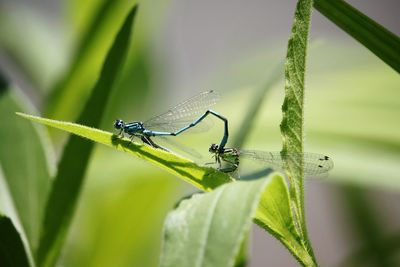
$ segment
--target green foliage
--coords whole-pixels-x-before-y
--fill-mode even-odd
[[[285,67],[285,98],[282,107],[283,115],[281,125],[281,130],[283,141],[282,155],[289,152],[304,153],[304,101],[306,58],[309,31],[311,20],[311,15],[313,0],[299,0],[295,12],[291,36],[289,40],[288,45]],[[304,177],[304,164],[302,159],[298,158],[287,157],[284,166],[290,180],[290,191],[291,201],[299,229],[302,242],[313,257],[312,248],[308,240],[305,220],[304,199],[304,187],[303,183]]]
[[[23,101],[17,94],[5,85],[0,91],[0,112],[2,115],[2,125],[0,128],[0,162],[7,186],[14,203],[17,214],[20,220],[33,253],[35,253],[39,243],[40,227],[40,223],[43,217],[45,204],[50,185],[50,173],[48,159],[50,157],[48,149],[49,141],[44,132],[44,128],[39,125],[35,126],[28,122],[16,119],[15,110],[26,111],[27,101]],[[23,138],[29,132],[29,139]],[[29,194],[27,194],[27,188],[29,188]]]
[[[11,267],[15,266],[22,267],[26,267],[30,266],[25,251],[21,238],[19,234],[15,228],[11,220],[7,217],[1,214],[0,215],[0,265],[3,267]]]
[[[125,1],[118,0],[114,1],[102,1],[99,6],[91,21],[87,22],[87,27],[78,42],[75,53],[69,67],[61,78],[55,85],[49,97],[49,104],[47,107],[47,113],[52,117],[67,120],[73,120],[78,117],[81,111],[84,107],[85,100],[90,97],[93,85],[96,81],[103,62],[106,58],[107,51],[112,44],[113,40],[109,36],[115,33],[123,22],[123,18],[125,18],[132,5],[131,1]],[[127,51],[124,51],[125,57],[127,56]],[[129,42],[123,45],[129,46]],[[76,107],[71,110],[71,106]],[[100,78],[105,79],[101,75]]]
[[[67,266],[156,266],[162,218],[179,189],[175,180],[170,179],[156,168],[145,168],[148,162],[206,192],[184,201],[171,214],[167,222],[165,244],[162,265],[190,265],[194,257],[202,259],[203,265],[220,266],[244,266],[247,261],[247,236],[251,219],[278,239],[303,266],[317,266],[307,234],[304,210],[302,162],[287,161],[287,167],[290,178],[290,192],[284,179],[278,174],[250,182],[237,182],[227,175],[171,153],[151,148],[100,130],[102,121],[111,127],[110,121],[129,112],[131,117],[139,117],[145,113],[145,101],[152,92],[152,77],[160,75],[147,48],[150,34],[163,17],[160,11],[164,9],[146,2],[141,7],[139,28],[135,18],[135,47],[129,43],[135,11],[129,11],[133,1],[115,1],[93,0],[85,2],[69,1],[70,11],[67,16],[73,23],[74,53],[63,75],[58,78],[53,41],[41,34],[46,27],[34,27],[38,20],[25,14],[28,30],[8,18],[9,12],[1,11],[0,44],[36,89],[30,94],[43,101],[43,108],[49,117],[73,121],[78,117],[78,124],[47,119],[19,113],[23,117],[88,139],[126,153],[114,153],[101,147],[93,154],[94,143],[75,136],[70,138],[61,157],[54,183],[50,191],[50,177],[55,164],[48,160],[52,148],[44,128],[16,118],[15,111],[33,113],[28,102],[13,90],[0,91],[0,111],[3,116],[0,131],[0,162],[6,185],[18,218],[13,222],[5,216],[0,218],[0,266],[5,260],[14,266],[29,266],[27,255],[31,255],[36,266],[52,266],[56,263]],[[358,183],[369,186],[384,185],[398,189],[398,155],[400,140],[395,122],[398,117],[398,77],[384,71],[366,55],[359,56],[360,64],[343,64],[325,69],[326,61],[336,62],[336,58],[330,58],[329,47],[311,53],[325,68],[311,69],[308,81],[320,89],[308,94],[308,140],[322,145],[340,167],[334,170],[331,181]],[[278,125],[280,100],[274,91],[281,67],[273,69],[265,82],[265,64],[271,65],[270,60],[256,55],[262,64],[237,64],[251,74],[250,87],[258,87],[240,124],[235,120],[245,112],[230,104],[236,101],[244,102],[244,93],[229,92],[222,112],[229,115],[235,145],[240,146],[252,138],[258,146],[268,146],[275,141],[268,124]],[[284,116],[281,126],[284,143],[283,151],[304,151],[304,84],[306,53],[312,1],[300,0],[297,6],[286,58]],[[314,0],[317,9],[395,69],[399,71],[399,38],[342,1]],[[361,250],[360,255],[367,255],[377,263],[388,263],[389,254],[396,250],[393,239],[386,244],[378,221],[374,221],[373,210],[365,206],[362,198],[351,198],[354,216],[367,247]],[[242,74],[230,76],[228,88],[236,87],[247,78]],[[362,157],[346,156],[339,145],[354,148]],[[387,164],[377,163],[373,155],[377,149]],[[79,196],[86,176],[90,177],[85,194]],[[53,49],[45,56],[42,49],[51,45]],[[55,149],[61,145],[58,139],[52,138]],[[125,23],[114,41],[114,36],[125,18]],[[354,55],[346,46],[340,53]],[[143,159],[143,167],[140,161],[132,161],[130,155]],[[264,81],[265,86],[255,86],[253,81]],[[25,253],[20,239],[24,240],[29,251]],[[75,213],[75,224],[70,232],[70,224]],[[64,245],[68,231],[71,240]],[[65,54],[65,47],[60,47],[60,54]],[[264,121],[256,124],[257,115]],[[269,104],[268,114],[262,109]],[[356,120],[365,124],[353,125]],[[188,235],[183,237],[183,226]],[[213,83],[212,88],[222,89]],[[62,248],[64,257],[59,257]],[[239,131],[233,131],[238,124]]]
[[[76,137],[72,137],[67,144],[60,162],[57,175],[53,184],[47,204],[42,231],[42,235],[38,253],[38,261],[40,266],[53,266],[57,259],[65,238],[66,233],[71,220],[82,183],[93,147],[93,144],[80,139]],[[112,88],[125,59],[129,45],[133,22],[136,13],[137,7],[133,7],[117,35],[113,44],[106,57],[99,79],[94,88],[87,104],[79,119],[80,123],[87,123],[95,127],[99,125],[109,96]],[[76,156],[79,153],[80,157]]]
[[[168,152],[159,149],[155,149],[147,145],[143,145],[133,142],[128,138],[120,138],[116,135],[112,133],[89,127],[73,123],[57,121],[19,113],[17,114],[31,120],[53,127],[63,130],[88,139],[114,148],[120,151],[126,152],[150,162],[168,171],[169,172],[182,178],[186,181],[205,191],[209,191],[224,183],[232,181],[232,180],[228,175],[209,167],[202,167],[189,160]],[[82,139],[85,143],[87,140]]]
[[[400,55],[399,51],[400,47],[400,38],[353,7],[344,1],[340,0],[333,1],[327,0],[315,0],[315,8],[339,27],[361,43],[377,56],[383,60],[387,64],[392,67],[395,71],[400,72]]]
[[[283,177],[277,174],[272,174],[267,178],[246,182],[242,181],[226,184],[209,193],[203,194],[195,194],[189,199],[183,200],[176,209],[169,213],[164,226],[164,238],[163,251],[161,257],[161,266],[165,267],[174,266],[222,266],[234,266],[237,257],[242,243],[249,231],[253,217],[260,199],[264,197],[271,199],[264,191],[276,191],[276,187],[282,184]],[[278,214],[272,214],[271,219]],[[280,203],[276,206],[280,207]]]

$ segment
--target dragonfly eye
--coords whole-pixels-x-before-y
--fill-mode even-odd
[[[218,148],[218,145],[216,144],[212,144],[209,149],[209,152],[213,153],[217,152]]]
[[[120,129],[124,127],[124,122],[122,120],[118,119],[117,119],[114,124],[114,126],[116,129]]]

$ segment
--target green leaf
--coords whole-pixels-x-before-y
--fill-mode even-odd
[[[233,147],[242,147],[246,140],[250,131],[253,127],[254,122],[265,99],[267,94],[271,89],[281,78],[281,71],[283,63],[280,63],[272,70],[264,85],[260,87],[254,95],[252,101],[250,101],[251,104],[246,112],[245,116],[240,124],[241,126],[239,130],[235,136],[233,143]]]
[[[362,44],[391,67],[398,72],[400,72],[400,55],[399,51],[400,47],[400,38],[353,7],[344,1],[340,0],[333,1],[329,0],[315,0],[315,8],[339,27]]]
[[[52,84],[62,69],[68,56],[65,39],[65,35],[58,23],[54,23],[48,16],[43,16],[39,9],[33,8],[14,1],[7,4],[2,3],[0,10],[0,46],[7,59],[11,61],[13,68],[7,71],[18,72],[19,82],[22,80],[26,88],[31,90],[30,97],[34,97],[36,101],[41,99],[46,91]],[[45,54],[43,52],[45,47]]]
[[[289,152],[303,153],[304,133],[304,83],[306,63],[306,55],[313,2],[312,0],[299,0],[295,12],[291,35],[289,40],[285,66],[285,98],[282,107],[283,116],[281,124],[281,131],[283,142],[282,154]],[[304,178],[303,165],[303,160],[299,158],[289,158],[285,162],[285,168],[290,180],[290,196],[302,241],[313,256],[312,249],[307,237],[307,233],[305,221],[304,200],[304,187],[303,182]]]
[[[73,120],[77,118],[84,107],[85,100],[89,98],[92,89],[107,53],[107,51],[112,44],[112,40],[111,36],[118,30],[132,5],[132,1],[114,0],[116,1],[102,1],[95,9],[96,11],[91,20],[85,22],[87,26],[81,35],[74,53],[72,61],[65,73],[55,85],[49,98],[46,113],[52,117],[64,120]]]
[[[250,181],[238,181],[221,186],[211,193],[199,194],[181,202],[178,208],[170,213],[166,220],[164,228],[164,239],[163,252],[161,258],[161,266],[233,266],[244,262],[236,261],[241,258],[243,242],[250,228],[252,217],[262,227],[272,233],[287,246],[293,255],[305,266],[314,266],[313,260],[297,240],[293,217],[291,213],[288,190],[284,179],[280,174],[269,174],[268,178]]]
[[[16,266],[20,267],[29,266],[28,258],[19,233],[15,228],[11,220],[7,217],[1,214],[0,215],[0,266],[5,267],[12,267]]]
[[[205,191],[209,191],[225,183],[232,181],[229,176],[212,168],[204,167],[199,166],[193,162],[177,155],[153,148],[146,145],[140,145],[130,141],[128,138],[121,139],[111,133],[88,127],[72,123],[56,121],[19,113],[19,115],[28,119],[84,137],[98,143],[106,145],[141,158],[179,177],[197,187]],[[312,259],[305,248],[298,241],[299,237],[295,229],[293,215],[292,217],[287,187],[283,178],[272,179],[269,184],[262,197],[255,218],[256,222],[262,227],[276,236],[291,252],[303,265],[310,266],[315,265]]]
[[[72,135],[67,144],[59,164],[58,173],[55,179],[47,204],[38,253],[38,266],[53,266],[57,259],[63,244],[71,220],[74,213],[75,206],[82,184],[93,147],[93,144]],[[98,81],[92,90],[92,94],[84,110],[80,116],[79,122],[89,124],[96,128],[100,123],[112,88],[126,57],[137,7],[135,5],[130,12],[116,37],[112,46],[107,55]]]
[[[104,267],[115,266],[158,266],[161,240],[162,223],[180,191],[182,182],[172,177],[167,173],[160,171],[153,167],[141,169],[141,163],[124,153],[116,153],[106,146],[96,149],[96,155],[101,151],[102,159],[99,163],[98,156],[94,155],[85,183],[85,193],[81,195],[80,206],[76,211],[74,222],[71,226],[70,235],[74,237],[67,242],[59,266],[66,266]],[[115,162],[118,158],[123,162]]]
[[[280,178],[281,179],[272,179],[266,188],[259,202],[257,211],[255,215],[254,220],[258,225],[266,230],[274,236],[284,244],[295,258],[304,266],[317,266],[313,257],[306,248],[302,245],[300,237],[295,226],[295,221],[292,212],[288,189],[284,179]]]
[[[234,266],[236,258],[239,253],[242,243],[249,231],[252,219],[261,195],[265,188],[269,183],[270,179],[261,179],[250,182],[241,181],[224,185],[209,193],[203,194],[195,194],[189,199],[183,200],[177,208],[168,215],[164,225],[164,238],[163,251],[161,257],[161,266],[165,267],[174,266],[211,266]],[[282,179],[279,175],[276,174],[269,176],[273,179]]]
[[[128,138],[120,138],[116,135],[112,133],[73,123],[57,121],[20,113],[17,114],[20,116],[43,124],[49,126],[66,131],[104,145],[112,147],[120,151],[128,153],[161,167],[169,172],[182,178],[193,185],[205,191],[209,191],[224,183],[229,182],[232,180],[228,175],[215,170],[214,168],[205,167],[201,167],[194,163],[194,162],[171,153],[145,145],[138,144],[132,141]],[[83,140],[83,142],[87,142],[87,140]]]
[[[34,254],[38,246],[40,234],[40,229],[45,207],[45,203],[47,198],[50,185],[50,172],[49,167],[55,165],[48,162],[49,156],[44,147],[50,143],[43,127],[19,119],[15,115],[15,111],[26,111],[27,101],[10,89],[6,88],[6,85],[0,85],[0,113],[2,117],[0,131],[0,163],[11,198],[16,210],[17,215],[21,223],[29,243],[31,251]]]
[[[390,249],[388,249],[387,242],[384,231],[384,224],[380,219],[379,214],[374,207],[372,201],[368,198],[366,190],[352,186],[344,186],[340,188],[340,192],[343,197],[343,205],[349,219],[349,223],[348,223],[353,231],[352,231],[359,240],[362,245],[366,248],[369,260],[368,261],[370,264],[378,266],[395,266],[391,261]]]

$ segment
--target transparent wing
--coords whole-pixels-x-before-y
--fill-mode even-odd
[[[320,154],[306,152],[308,153],[289,153],[284,157],[293,158],[304,158],[304,174],[310,176],[317,176],[322,175],[328,172],[332,169],[334,165],[332,159],[327,156]],[[283,170],[283,159],[280,152],[259,151],[253,150],[241,150],[240,153],[240,157],[246,157],[259,162],[263,164],[267,167],[270,167],[274,169]]]
[[[174,132],[186,126],[192,122],[212,106],[216,104],[219,100],[219,94],[212,90],[210,91],[203,92],[181,103],[170,109],[166,112],[150,119],[144,123],[145,128],[151,130],[161,130],[170,132]],[[206,130],[209,128],[209,124],[204,121],[195,127],[199,130]]]
[[[160,139],[164,146],[164,143],[175,148],[176,148],[182,152],[183,152],[188,155],[194,157],[192,158],[201,159],[202,157],[202,155],[194,149],[193,149],[178,142],[173,140],[169,137],[157,136],[157,143]],[[169,150],[169,147],[168,148]]]

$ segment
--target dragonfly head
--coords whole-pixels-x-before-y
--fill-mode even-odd
[[[213,153],[217,153],[219,149],[219,145],[215,144],[211,144],[210,149],[209,147],[209,152]]]
[[[117,119],[114,124],[114,127],[117,129],[123,129],[123,128],[125,125],[124,121],[119,119]]]

